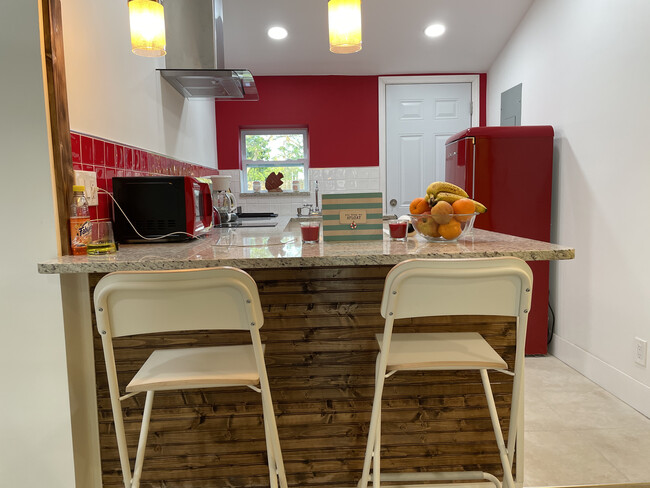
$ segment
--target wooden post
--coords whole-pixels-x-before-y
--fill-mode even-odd
[[[69,204],[74,178],[72,159],[64,57],[63,37],[60,0],[40,0],[39,4],[42,27],[42,39],[44,62],[44,75],[48,128],[52,151],[52,176],[53,180],[55,212],[57,223],[58,248],[61,255],[71,255],[69,228],[68,224],[69,216]]]

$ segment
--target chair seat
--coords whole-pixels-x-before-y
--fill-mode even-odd
[[[392,338],[388,358],[387,371],[408,370],[429,370],[460,369],[468,370],[481,369],[507,369],[507,364],[479,333],[474,332],[460,333],[445,333],[410,333],[392,334]],[[383,334],[377,334],[377,339],[381,347],[383,339]]]
[[[237,385],[257,385],[259,381],[259,375],[257,369],[252,345],[237,345],[235,346],[224,346],[177,349],[155,350],[126,387],[127,392],[159,391],[164,390],[200,388]]]

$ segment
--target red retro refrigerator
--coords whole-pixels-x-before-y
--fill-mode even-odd
[[[446,180],[464,188],[471,197],[487,206],[487,212],[476,218],[475,227],[482,229],[550,242],[553,145],[554,132],[552,126],[509,126],[505,127],[474,127],[461,132],[449,138],[446,143]],[[529,317],[526,345],[526,354],[545,354],[547,350],[548,318],[549,261],[528,262],[534,274],[532,307]]]

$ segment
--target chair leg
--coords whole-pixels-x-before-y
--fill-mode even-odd
[[[280,488],[287,488],[287,484],[286,477],[274,410],[272,400],[266,366],[264,360],[264,352],[258,329],[251,329],[251,339],[259,375],[260,387],[262,402],[268,463],[269,465],[271,488],[276,488],[279,482]]]
[[[378,419],[376,426],[376,434],[373,453],[373,468],[372,473],[373,479],[372,484],[373,488],[380,488],[381,481],[380,470],[381,433],[381,415],[382,405],[380,400],[378,404]],[[377,384],[378,377],[380,376],[380,362],[378,357],[376,361],[375,384]]]
[[[385,369],[385,365],[379,366],[382,361],[382,353],[380,352],[377,357],[376,377],[375,388],[372,411],[368,435],[367,443],[361,479],[358,484],[358,488],[367,488],[370,474],[370,467],[375,447],[375,439],[378,432],[377,425],[380,421],[381,407],[381,402],[385,377],[384,374],[379,374],[380,369]],[[375,482],[377,482],[378,474],[373,474],[373,488],[375,487]]]
[[[496,407],[488,374],[486,369],[481,369],[480,372],[490,415],[499,451],[501,462],[504,473],[504,484],[509,488],[515,488],[514,480],[512,474],[512,470],[506,446],[504,440],[499,421],[498,413]]]
[[[517,458],[516,478],[519,480],[523,479],[523,453],[524,448],[523,437],[524,433],[522,409],[523,409],[524,377],[523,358],[521,358],[522,363],[520,367],[515,366],[515,370],[520,372],[514,377],[512,397],[512,403],[507,444],[508,456],[512,468],[515,454]]]
[[[140,433],[137,450],[133,475],[130,488],[138,488],[139,486],[146,447],[147,440],[149,429],[152,408],[154,396],[154,391],[147,391]]]
[[[268,414],[265,403],[263,400],[263,418],[265,434],[265,439],[267,450],[267,460],[269,472],[269,476],[270,488],[278,488],[278,481],[277,462],[275,452],[274,443],[272,439],[273,435],[268,421]]]
[[[132,482],[132,475],[130,465],[130,461],[124,426],[121,402],[119,398],[119,392],[116,380],[116,375],[114,371],[107,367],[107,372],[109,379],[109,386],[114,424],[122,474],[123,481],[125,488],[131,488]]]
[[[267,460],[269,472],[269,478],[270,488],[278,488],[277,470],[276,465],[277,467],[273,445],[272,447],[271,435],[266,417],[268,417],[264,411],[263,416],[265,434],[265,438],[267,450]]]
[[[266,383],[266,387],[262,384],[261,390],[266,442],[267,446],[267,454],[270,473],[270,478],[271,488],[276,488],[279,482],[280,488],[287,488],[286,475],[279,440],[276,421],[271,396],[268,387],[268,383]]]

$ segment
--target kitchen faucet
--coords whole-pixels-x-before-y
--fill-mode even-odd
[[[317,179],[314,184],[315,200],[315,205],[303,203],[303,205],[297,208],[297,212],[298,216],[302,216],[307,215],[307,216],[318,215],[320,214],[320,210],[318,205],[319,197],[319,187]],[[307,213],[303,213],[304,210]]]
[[[316,214],[320,213],[319,204],[318,205],[319,187],[318,180],[315,180],[315,184],[314,188],[315,194],[315,205],[313,211],[310,208],[310,214]]]
[[[303,216],[307,215],[308,216],[313,214],[312,208],[312,204],[305,204],[303,203],[302,207],[298,207],[297,210],[297,215],[299,216]],[[306,213],[303,213],[303,210],[306,210]]]

